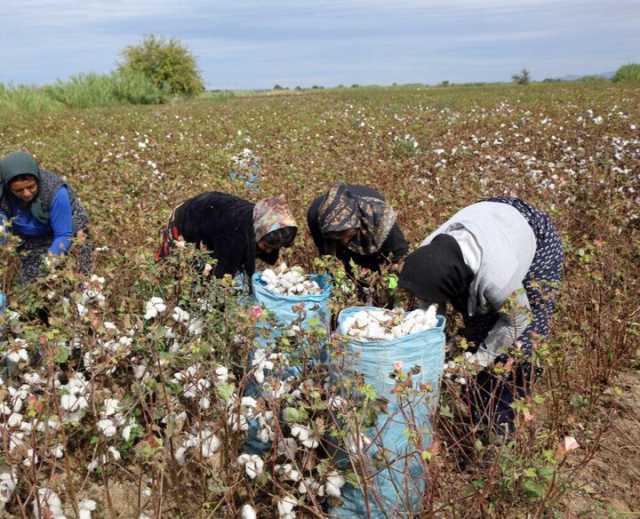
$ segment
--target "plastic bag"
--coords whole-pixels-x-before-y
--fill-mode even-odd
[[[370,470],[374,475],[372,486],[374,490],[368,497],[370,518],[410,517],[419,512],[425,486],[424,467],[419,451],[409,438],[407,432],[408,428],[422,431],[420,449],[427,449],[431,443],[431,417],[438,404],[440,381],[443,373],[445,356],[445,318],[438,315],[438,325],[434,328],[396,339],[375,341],[347,340],[344,370],[362,374],[364,381],[375,389],[377,397],[385,398],[388,402],[388,413],[379,415],[375,425],[364,432],[363,449],[371,460],[383,446],[386,458],[392,461],[382,468]],[[331,510],[330,517],[345,519],[367,517],[365,497],[361,489],[348,484],[342,489],[342,505]],[[397,383],[389,376],[399,367],[405,372],[418,365],[420,373],[412,375],[413,388],[425,384],[432,388],[426,396],[423,391],[404,399],[401,406],[393,390]],[[343,310],[338,317],[338,333],[346,333],[345,321],[355,313],[364,309],[374,312],[381,309],[370,307],[353,307]]]

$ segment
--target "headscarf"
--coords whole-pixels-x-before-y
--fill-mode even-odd
[[[36,161],[32,155],[26,152],[14,152],[0,160],[0,199],[7,194],[11,194],[9,186],[12,180],[19,176],[26,175],[34,176],[40,188],[41,176],[40,169]],[[49,218],[48,208],[43,207],[41,196],[40,198],[41,191],[39,190],[36,196],[29,206],[30,211],[35,218],[41,222],[47,223]]]
[[[469,288],[474,276],[473,272],[465,263],[460,247],[454,238],[446,234],[439,234],[428,245],[422,246],[406,257],[399,280],[398,287],[407,290],[428,304],[440,304],[451,302],[460,311],[465,311],[466,304],[469,293]]]
[[[282,194],[277,196],[261,200],[256,203],[253,210],[253,220],[256,242],[258,242],[271,232],[287,227],[295,227],[297,230],[297,224],[288,207],[285,196],[286,195]]]
[[[396,221],[395,211],[382,199],[369,196],[360,196],[352,193],[347,185],[343,183],[338,183],[331,188],[319,209],[319,221],[321,233],[325,236],[334,233],[339,233],[351,229],[358,229],[358,234],[345,246],[350,250],[362,255],[368,255],[377,252],[382,246]]]

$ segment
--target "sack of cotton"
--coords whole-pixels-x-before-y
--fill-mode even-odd
[[[342,505],[331,510],[330,517],[345,519],[368,516],[373,518],[394,516],[409,517],[418,512],[425,486],[425,465],[420,455],[431,445],[431,417],[438,404],[440,380],[443,372],[445,356],[445,317],[437,315],[435,306],[428,309],[409,312],[370,307],[353,307],[343,310],[338,317],[338,331],[345,343],[344,366],[339,366],[343,373],[359,376],[374,393],[367,397],[386,401],[385,411],[379,413],[373,426],[360,431],[347,431],[346,448],[351,455],[363,454],[367,461],[362,468],[369,480],[366,499],[362,489],[348,483],[342,490]]]
[[[258,305],[253,308],[258,331],[255,341],[255,349],[249,359],[251,378],[244,393],[256,398],[285,392],[290,380],[300,375],[305,364],[319,359],[322,346],[328,337],[331,317],[329,302],[331,291],[330,277],[323,275],[306,275],[301,267],[288,268],[285,263],[276,268],[255,273],[252,278],[253,294]],[[250,422],[246,450],[252,453],[261,452],[269,448],[271,442],[260,439],[258,423]]]
[[[262,346],[274,341],[284,334],[293,334],[300,330],[308,330],[314,327],[321,327],[328,333],[331,319],[329,304],[331,286],[329,277],[325,275],[305,274],[301,267],[288,267],[283,263],[277,268],[255,273],[252,278],[253,293],[257,303],[274,317],[275,327],[265,320],[259,321],[258,326],[269,328],[269,333],[261,339]]]

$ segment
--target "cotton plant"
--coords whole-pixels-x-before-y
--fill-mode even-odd
[[[106,298],[104,294],[104,290],[106,282],[105,278],[94,274],[84,285],[79,295],[76,299],[76,308],[79,316],[84,317],[87,315],[89,307],[93,305],[99,308],[104,308],[106,303]]]
[[[212,459],[222,446],[222,442],[218,436],[213,432],[211,428],[205,426],[199,430],[187,434],[181,445],[176,449],[175,458],[179,465],[184,465],[187,460],[187,454],[191,451],[197,451],[205,460]]]
[[[16,365],[21,365],[23,366],[29,363],[29,359],[28,344],[24,340],[17,338],[8,346],[7,351],[3,354],[3,359]]]
[[[33,500],[32,507],[34,517],[46,517],[52,519],[66,519],[63,509],[62,501],[56,492],[48,488],[39,488],[37,492],[37,498]]]
[[[167,307],[163,299],[159,297],[154,296],[147,301],[145,305],[145,309],[144,320],[150,320],[154,319],[166,311]]]
[[[296,517],[295,509],[297,508],[298,502],[294,497],[290,495],[286,495],[277,501],[277,505],[278,517],[282,519],[295,519]]]
[[[255,350],[253,358],[251,362],[253,377],[258,384],[263,384],[267,374],[278,366],[288,366],[288,361],[286,356],[280,353],[272,352],[262,348],[260,348]]]
[[[263,473],[264,467],[264,461],[259,455],[243,453],[237,458],[237,462],[240,466],[244,467],[246,474],[250,479],[255,479]]]
[[[0,468],[0,512],[4,511],[6,505],[12,498],[17,485],[16,470],[14,467],[10,467],[6,465],[2,465]]]
[[[65,423],[79,423],[85,415],[89,406],[88,397],[91,391],[90,384],[81,373],[76,373],[69,379],[68,383],[60,387],[60,406],[63,412],[63,418]]]

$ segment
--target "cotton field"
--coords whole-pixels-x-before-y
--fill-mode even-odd
[[[391,404],[437,393],[427,384],[414,388],[415,367],[389,357],[392,373],[379,373],[381,383],[391,386],[398,402],[378,398],[375,388],[340,372],[345,341],[381,343],[422,334],[437,325],[435,308],[412,310],[390,282],[394,273],[354,269],[353,279],[330,259],[319,259],[305,223],[310,202],[337,179],[376,187],[393,205],[412,248],[457,209],[488,196],[517,195],[549,213],[559,226],[565,251],[564,275],[550,340],[538,345],[535,362],[542,368],[531,397],[513,402],[517,431],[500,443],[490,431],[469,427],[475,398],[483,398],[475,376],[495,358],[455,338],[462,321],[447,319],[447,357],[431,446],[420,445],[420,431],[408,426],[405,435],[429,479],[416,505],[423,516],[518,517],[546,514],[595,517],[611,507],[623,514],[640,507],[640,497],[631,484],[637,471],[633,373],[637,365],[640,192],[640,92],[633,86],[605,84],[566,83],[549,85],[428,88],[359,88],[268,97],[251,96],[212,101],[205,98],[167,105],[65,111],[49,114],[4,114],[0,121],[0,152],[25,149],[68,180],[90,214],[95,256],[93,277],[78,279],[71,264],[51,265],[49,275],[25,291],[13,288],[15,257],[8,246],[0,249],[3,281],[10,305],[1,316],[0,360],[0,517],[82,518],[239,517],[328,517],[355,488],[367,489],[373,473],[390,462],[379,435],[368,434],[378,416],[391,427],[395,421]],[[328,274],[333,283],[327,329],[301,327],[303,315],[274,340],[263,307],[240,299],[232,279],[212,281],[212,265],[203,253],[186,245],[161,266],[153,261],[160,231],[179,202],[202,191],[224,191],[252,200],[284,193],[300,228],[295,241],[275,266],[257,265],[263,284],[273,296],[314,297],[322,292],[315,274]],[[374,306],[377,311],[362,309],[336,334],[336,318],[344,308]],[[497,367],[509,377],[510,364]],[[370,488],[370,503],[380,497]]]

